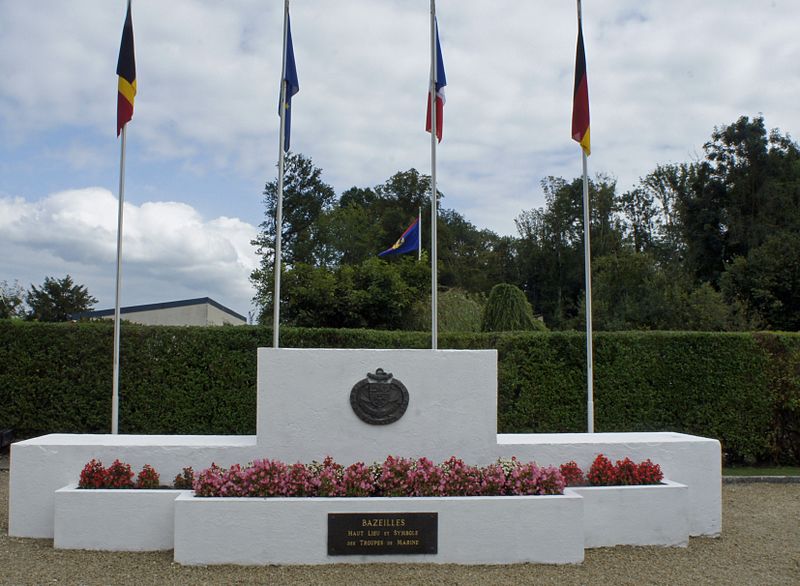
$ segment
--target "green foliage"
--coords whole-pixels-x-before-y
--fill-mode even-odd
[[[800,337],[761,333],[753,335],[757,342],[768,354],[770,358],[767,374],[771,391],[773,421],[769,437],[772,454],[772,461],[781,464],[800,464]]]
[[[282,319],[285,324],[302,327],[340,327],[384,329],[403,329],[412,311],[412,305],[423,296],[430,280],[429,268],[425,262],[417,262],[416,258],[405,255],[396,261],[386,261],[374,256],[356,265],[341,265],[335,268],[319,267],[298,263],[284,274],[282,282]]]
[[[518,331],[541,330],[545,329],[544,324],[534,318],[532,309],[523,292],[515,285],[504,283],[493,286],[482,315],[481,330],[485,332],[500,331]]]
[[[621,332],[595,335],[595,425],[597,431],[677,431],[720,439],[728,463],[776,462],[797,465],[800,458],[800,334]],[[256,348],[271,346],[271,329],[254,326],[223,328],[132,326],[123,327],[120,399],[120,429],[123,433],[172,434],[255,434],[256,400]],[[51,432],[84,433],[108,432],[110,425],[113,327],[107,323],[47,324],[5,320],[0,327],[0,427],[13,427],[19,437]],[[498,431],[502,433],[582,432],[586,427],[585,337],[575,332],[441,334],[440,348],[471,349],[496,348],[498,352]],[[430,348],[429,333],[369,330],[281,328],[281,346],[301,348]]]
[[[61,279],[46,277],[44,283],[40,289],[32,285],[26,296],[26,302],[30,310],[26,315],[27,319],[46,322],[61,322],[69,320],[73,314],[84,312],[90,309],[98,300],[90,295],[86,286],[74,284],[70,274]]]
[[[4,280],[0,282],[0,319],[20,318],[24,316],[24,292],[19,283],[15,281],[13,285]]]
[[[480,332],[484,300],[478,295],[471,295],[465,291],[457,289],[447,290],[438,294],[438,332]],[[417,301],[413,306],[407,329],[419,331],[430,331],[432,313],[430,295],[423,301]]]
[[[762,320],[767,329],[796,331],[800,329],[800,235],[793,233],[783,233],[769,238],[759,247],[751,249],[746,257],[738,257],[728,265],[721,279],[723,292],[733,301],[738,301],[748,308],[751,319]]]

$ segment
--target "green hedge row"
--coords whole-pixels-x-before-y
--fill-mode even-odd
[[[679,431],[721,439],[728,462],[800,464],[800,335],[776,333],[708,333],[626,332],[595,334],[595,431]],[[120,404],[121,433],[254,434],[256,414],[256,347],[271,346],[271,330],[254,326],[205,328],[124,326],[122,332],[122,358]],[[108,323],[48,324],[0,320],[0,428],[12,427],[18,438],[51,432],[108,432],[110,423],[113,327]],[[586,430],[585,339],[581,333],[534,332],[483,334],[447,334],[440,336],[440,348],[497,348],[499,359],[498,429],[502,432],[565,432]],[[286,328],[281,333],[283,347],[394,348],[427,348],[431,340],[428,333]]]

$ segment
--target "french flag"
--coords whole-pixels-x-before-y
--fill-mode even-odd
[[[436,52],[435,86],[436,94],[435,98],[436,110],[436,135],[439,143],[442,139],[443,129],[443,109],[445,101],[445,94],[444,89],[447,84],[441,49],[439,40],[438,27],[438,21],[435,22]],[[431,97],[429,91],[427,105],[426,132],[431,132]]]

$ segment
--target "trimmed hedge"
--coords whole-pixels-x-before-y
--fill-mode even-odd
[[[681,431],[720,439],[728,462],[799,464],[800,460],[800,334],[761,333],[597,332],[595,340],[595,431]],[[254,326],[228,327],[162,327],[125,325],[122,330],[120,429],[123,433],[168,434],[254,434],[256,422],[256,347],[271,346],[271,329]],[[18,438],[53,432],[106,433],[110,427],[113,326],[107,323],[47,324],[0,320],[0,428],[13,427]],[[498,431],[502,432],[565,432],[586,431],[585,337],[577,332],[533,332],[527,333],[441,334],[439,347],[468,349],[497,348],[499,359]],[[283,328],[281,344],[286,347],[387,348],[429,348],[430,334],[421,332]]]

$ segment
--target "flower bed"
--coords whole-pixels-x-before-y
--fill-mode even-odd
[[[577,486],[568,488],[565,493],[578,495],[583,498],[583,530],[585,547],[605,547],[619,545],[636,545],[687,546],[689,535],[688,486],[666,480],[657,485],[595,486]]]
[[[152,551],[173,549],[174,540],[174,503],[179,494],[192,492],[173,489],[137,489],[133,490],[119,489],[106,489],[84,490],[72,484],[55,491],[54,516],[54,547],[62,549],[79,549],[117,551]]]
[[[425,458],[413,459],[393,457],[368,466],[361,461],[345,467],[328,458],[321,462],[286,464],[276,460],[256,460],[245,466],[235,464],[226,469],[213,465],[196,475],[187,467],[175,478],[175,486],[193,487],[195,491],[153,490],[160,483],[158,472],[146,464],[136,476],[130,466],[117,460],[107,468],[94,459],[81,472],[80,489],[73,485],[56,491],[55,546],[61,548],[128,550],[175,549],[175,560],[187,564],[241,563],[252,564],[398,561],[448,563],[575,563],[583,560],[583,548],[626,543],[635,544],[685,545],[688,539],[687,487],[664,480],[659,467],[648,460],[637,464],[626,458],[613,464],[600,454],[585,475],[575,462],[546,467],[512,458],[481,467],[468,465],[454,456],[437,465]],[[412,513],[416,512],[437,514],[438,550],[433,554],[331,556],[325,547],[330,513]],[[643,482],[658,482],[650,486],[633,486]]]
[[[328,456],[321,462],[286,464],[278,460],[260,459],[243,466],[236,463],[226,470],[214,464],[195,477],[192,467],[185,468],[174,480],[173,487],[177,489],[194,489],[197,497],[420,497],[443,496],[523,496],[563,494],[565,486],[602,486],[658,484],[664,478],[659,466],[648,459],[637,464],[627,458],[614,464],[600,453],[585,476],[574,460],[558,466],[539,466],[534,462],[523,463],[513,457],[482,467],[468,465],[454,456],[437,465],[427,458],[412,459],[388,456],[384,462],[368,465],[358,462],[345,467]],[[78,486],[85,489],[166,488],[159,485],[159,474],[149,465],[145,464],[134,483],[134,473],[129,465],[116,460],[107,468],[93,458],[82,470]]]
[[[579,563],[583,560],[584,544],[582,521],[583,510],[581,497],[574,494],[535,496],[449,497],[301,498],[206,498],[184,493],[175,500],[175,562],[188,565],[229,564],[263,565],[276,564],[387,563],[447,563],[470,564],[543,563]],[[437,548],[435,554],[329,555],[327,546],[329,514],[348,514],[367,516],[371,513],[386,514],[436,513],[437,518]],[[386,539],[383,528],[373,537],[366,535],[354,539]]]
[[[197,497],[403,497],[562,495],[566,483],[557,467],[541,467],[533,462],[523,463],[515,459],[499,461],[484,467],[470,466],[454,456],[438,465],[426,458],[410,459],[390,456],[383,462],[367,466],[361,461],[345,467],[328,458],[321,462],[312,462],[309,466],[299,463],[288,465],[276,460],[257,460],[244,467],[236,464],[227,469],[213,465],[199,474],[193,485]]]

